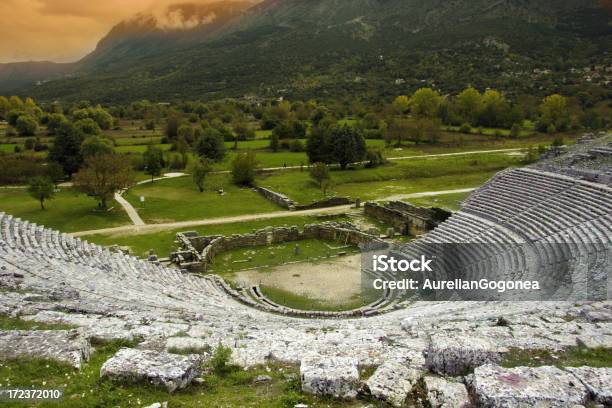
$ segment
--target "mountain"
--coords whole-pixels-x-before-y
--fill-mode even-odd
[[[186,98],[207,99],[251,93],[265,96],[334,97],[395,94],[428,84],[450,92],[470,84],[528,91],[546,91],[559,85],[555,80],[537,84],[531,78],[534,68],[549,69],[561,73],[570,69],[596,63],[609,64],[612,34],[609,12],[596,0],[267,0],[260,2],[217,2],[201,4],[180,3],[157,12],[138,15],[115,26],[92,53],[74,65],[70,75],[35,86],[21,87],[21,91],[45,99],[65,98],[116,101],[144,98],[163,100]],[[0,95],[3,81],[0,74]]]
[[[3,91],[6,94],[45,80],[61,77],[63,75],[67,75],[75,69],[75,65],[67,63],[58,63],[43,61],[41,62],[26,62],[8,63],[0,64],[0,95]]]

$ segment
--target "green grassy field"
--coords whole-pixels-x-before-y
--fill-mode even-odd
[[[130,248],[135,255],[144,256],[151,248],[161,257],[167,257],[172,251],[176,249],[174,241],[175,241],[176,233],[188,230],[197,232],[202,235],[230,235],[235,234],[248,233],[271,226],[276,227],[283,227],[298,226],[301,230],[305,224],[323,222],[320,218],[313,216],[304,217],[296,216],[291,217],[285,217],[245,222],[238,222],[189,228],[174,229],[165,231],[145,234],[104,234],[93,235],[82,237],[87,241],[104,246],[117,245]],[[337,216],[332,219],[336,221],[345,221],[348,219],[343,216]]]
[[[13,143],[7,144],[9,143],[2,143],[4,144],[0,144],[0,152],[5,153],[13,153],[15,149],[15,146],[19,146],[22,147],[24,146]]]
[[[481,185],[495,173],[503,169],[520,164],[520,157],[498,154],[457,156],[396,161],[390,164],[373,169],[357,168],[344,171],[332,170],[332,186],[327,193],[328,196],[342,196],[366,200],[379,199],[398,194],[406,194],[425,191],[436,191],[474,187]],[[299,203],[307,203],[324,198],[322,190],[310,179],[308,171],[288,170],[288,171],[264,174],[258,182],[260,185],[285,194]]]
[[[261,285],[260,287],[261,293],[274,302],[284,306],[299,310],[335,311],[353,310],[373,302],[376,298],[367,299],[360,296],[356,296],[349,301],[339,305],[333,305],[310,298],[306,296],[300,295],[271,286]]]
[[[294,242],[289,242],[267,246],[248,248],[242,248],[221,253],[215,259],[208,271],[209,273],[224,274],[231,273],[240,270],[263,267],[272,267],[285,264],[291,262],[305,262],[316,258],[332,256],[336,255],[340,252],[354,253],[359,251],[356,247],[346,247],[340,242],[329,242],[313,239]],[[300,249],[299,254],[294,253],[296,243]]]
[[[109,202],[110,210],[97,210],[97,202],[92,198],[80,193],[76,193],[69,188],[64,188],[51,200],[45,203],[46,210],[41,210],[39,202],[30,196],[25,189],[7,188],[0,188],[0,210],[17,217],[64,232],[69,232],[112,227],[129,224],[130,221],[120,205],[114,201]]]
[[[205,192],[199,193],[190,176],[164,180],[137,186],[129,190],[125,197],[139,212],[140,216],[148,223],[157,223],[212,218],[277,211],[282,209],[251,189],[247,188],[239,188],[231,183],[231,176],[227,174],[212,174],[207,177]],[[226,193],[222,196],[216,192],[219,188],[223,188]],[[140,195],[145,197],[145,203],[141,204],[139,200]]]
[[[143,145],[119,145],[114,148],[115,152],[120,153],[144,153],[148,147],[148,143]],[[155,146],[159,148],[163,151],[169,151],[172,145],[169,144],[156,144]]]

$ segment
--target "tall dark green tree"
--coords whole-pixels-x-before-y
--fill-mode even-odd
[[[147,149],[143,154],[143,160],[145,168],[145,173],[151,175],[151,181],[154,182],[154,177],[160,176],[163,168],[165,164],[162,150],[152,145],[148,145]]]
[[[345,169],[349,164],[364,160],[366,153],[366,144],[360,130],[356,128],[348,126],[338,126],[330,129],[329,137],[330,137],[329,143],[331,147],[331,153],[334,162],[339,164],[341,169]]]
[[[209,159],[213,161],[222,161],[226,152],[226,148],[224,143],[224,139],[220,132],[216,129],[211,127],[208,127],[203,130],[202,134],[196,143],[195,148],[196,153],[201,157]]]
[[[66,175],[71,175],[79,170],[83,160],[81,153],[81,145],[84,139],[82,134],[69,122],[63,122],[56,131],[56,135],[54,143],[49,153],[48,159],[61,165]]]

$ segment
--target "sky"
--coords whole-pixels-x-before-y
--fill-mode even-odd
[[[97,43],[115,24],[140,12],[154,11],[164,9],[166,5],[178,0],[0,0],[0,63],[5,62],[40,60],[47,60],[59,62],[70,62],[79,59],[94,49]],[[212,0],[195,0],[201,2]]]

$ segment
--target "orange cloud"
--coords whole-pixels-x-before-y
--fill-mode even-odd
[[[1,0],[0,5],[0,62],[31,60],[49,60],[66,62],[76,60],[95,48],[97,41],[117,22],[143,9],[151,6],[152,0],[107,0],[94,2],[75,0]]]

